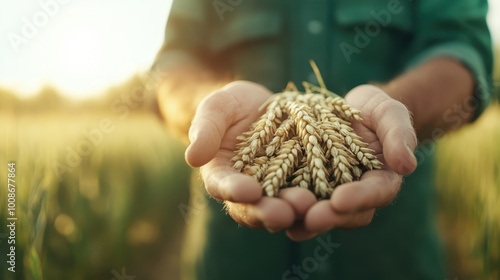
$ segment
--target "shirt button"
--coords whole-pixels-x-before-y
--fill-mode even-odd
[[[320,21],[316,20],[312,20],[307,24],[307,28],[310,33],[315,35],[320,34],[323,30],[323,25]]]

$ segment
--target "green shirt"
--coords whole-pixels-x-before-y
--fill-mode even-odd
[[[308,61],[312,59],[318,64],[328,88],[339,94],[344,94],[357,85],[372,82],[386,82],[402,72],[436,56],[454,57],[463,63],[475,77],[477,89],[474,101],[477,117],[482,111],[490,98],[492,62],[491,42],[485,19],[487,8],[487,0],[335,0],[176,0],[173,5],[167,25],[165,41],[154,66],[167,71],[186,64],[197,65],[221,75],[229,74],[235,77],[260,83],[277,92],[283,89],[289,80],[299,85],[304,81],[316,82]],[[183,270],[185,279],[256,279],[445,279],[445,264],[435,225],[433,170],[433,144],[417,149],[418,168],[416,172],[405,178],[400,194],[390,206],[378,211],[369,227],[352,230],[332,230],[314,239],[299,243],[290,241],[283,233],[271,234],[265,231],[239,227],[222,209],[222,205],[211,199],[193,204],[193,214],[189,226],[185,249]],[[454,122],[453,116],[444,114],[445,121]]]

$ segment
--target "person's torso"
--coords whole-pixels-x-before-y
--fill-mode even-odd
[[[281,91],[289,80],[299,85],[303,81],[316,82],[315,78],[309,63],[310,59],[316,61],[328,88],[340,94],[344,94],[357,85],[370,82],[385,82],[401,72],[407,62],[413,37],[414,21],[414,3],[410,1],[388,0],[315,0],[311,1],[291,0],[256,0],[252,1],[232,1],[237,4],[230,10],[214,6],[214,10],[208,13],[209,23],[206,42],[212,58],[211,64],[222,72],[229,72],[238,78],[255,81],[264,84],[274,91]]]

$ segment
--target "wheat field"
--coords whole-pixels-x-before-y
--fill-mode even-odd
[[[16,160],[17,196],[17,244],[17,269],[15,274],[7,271],[5,259],[6,243],[2,241],[0,271],[0,279],[111,279],[115,270],[120,276],[122,268],[139,279],[161,279],[164,274],[174,277],[178,266],[179,238],[182,232],[184,220],[178,209],[179,203],[188,203],[189,170],[183,160],[183,146],[166,133],[159,120],[153,114],[132,114],[125,120],[113,120],[114,130],[107,134],[103,134],[102,141],[93,146],[90,153],[80,154],[82,161],[69,164],[66,160],[70,150],[76,151],[87,140],[82,130],[93,131],[103,119],[111,120],[113,116],[77,115],[46,115],[0,116],[0,182],[6,182],[7,161]],[[5,221],[6,201],[0,201],[0,221]],[[1,183],[0,197],[5,199],[7,189]]]
[[[444,241],[447,246],[453,275],[458,275],[460,279],[500,279],[500,134],[500,106],[497,102],[492,104],[476,122],[446,136],[440,142],[437,147],[437,160],[436,176],[439,201],[439,219]]]
[[[0,220],[3,224],[7,217],[6,196],[7,165],[9,161],[16,161],[16,209],[17,225],[16,262],[17,273],[7,272],[5,235],[0,235],[0,279],[112,279],[124,272],[139,279],[178,279],[178,270],[180,245],[185,224],[184,215],[179,206],[187,204],[190,172],[183,159],[184,146],[167,133],[160,120],[153,113],[135,112],[123,119],[105,111],[71,113],[67,112],[19,113],[3,111],[0,116]],[[439,141],[436,151],[438,159],[436,173],[439,201],[439,219],[450,262],[450,279],[500,279],[500,153],[498,145],[500,138],[500,106],[494,102],[475,123],[449,135]]]

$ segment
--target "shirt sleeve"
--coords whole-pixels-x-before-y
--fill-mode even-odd
[[[417,7],[415,19],[417,28],[415,37],[410,51],[411,57],[406,68],[412,68],[434,57],[443,56],[452,57],[460,61],[469,69],[473,76],[476,84],[474,98],[475,109],[473,121],[484,111],[491,98],[492,92],[492,71],[493,65],[492,43],[486,20],[488,5],[487,0],[463,0],[447,1],[423,0],[416,3]]]
[[[163,44],[157,55],[154,63],[152,69],[162,72],[181,65],[186,65],[200,67],[204,67],[201,59],[203,56],[203,43],[205,39],[207,29],[206,18],[206,10],[208,1],[194,0],[174,0],[171,9],[167,22]]]

